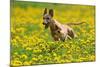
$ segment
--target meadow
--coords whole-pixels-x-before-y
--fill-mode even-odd
[[[95,61],[95,6],[85,5],[78,5],[66,4],[62,4],[52,3],[54,4],[49,3],[45,3],[29,2],[18,2],[18,1],[11,4],[11,46],[11,66],[15,66],[32,65],[48,64],[65,63],[84,62],[90,62]],[[44,8],[46,8],[50,9],[50,8],[54,9],[54,18],[63,24],[65,24],[71,22],[78,22],[85,21],[85,23],[77,26],[72,26],[72,27],[75,31],[78,37],[71,40],[67,40],[64,42],[59,41],[55,41],[53,40],[49,29],[44,29],[43,22],[43,14]]]

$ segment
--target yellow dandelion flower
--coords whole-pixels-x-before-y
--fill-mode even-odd
[[[38,59],[33,57],[32,59],[33,61],[37,61]]]
[[[82,60],[86,60],[86,58],[82,57],[80,58],[81,62]]]
[[[29,57],[27,55],[23,54],[23,56],[22,54],[20,58],[27,59]]]
[[[20,40],[20,37],[18,36],[14,37],[18,40]]]
[[[28,61],[26,61],[22,64],[25,65],[30,65],[30,62]]]
[[[67,50],[67,53],[71,53],[70,49],[68,52]]]
[[[16,55],[18,55],[18,52],[13,53]]]
[[[64,60],[68,63],[70,63],[72,61],[70,60]]]
[[[59,62],[64,63],[65,63],[65,60],[62,60]]]
[[[57,55],[54,51],[53,56],[57,56]]]
[[[90,60],[95,60],[95,56],[93,55],[91,55],[90,58]]]
[[[39,58],[42,58],[43,56],[44,55],[39,55]]]
[[[11,27],[11,32],[14,33],[16,33],[16,31],[12,28]]]
[[[18,40],[14,39],[12,40],[11,41],[11,42],[13,46],[17,46],[17,41]]]
[[[81,31],[84,33],[86,33],[86,30],[82,29]]]
[[[29,47],[27,47],[26,50],[30,50],[29,51],[33,49]]]
[[[22,42],[22,47],[24,48],[28,47],[29,44],[25,43]]]
[[[41,52],[43,51],[39,49],[34,49],[33,51],[34,53]]]
[[[11,65],[14,66],[18,66],[22,65],[22,62],[18,60],[13,60],[12,62],[11,60]]]

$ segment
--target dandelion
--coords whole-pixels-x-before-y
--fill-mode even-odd
[[[71,61],[72,60],[67,60],[66,58],[65,62],[70,63]]]
[[[54,52],[53,51],[53,56],[57,56],[58,55]]]
[[[27,55],[23,54],[23,56],[22,54],[20,58],[27,59],[29,57]]]
[[[16,31],[12,28],[11,27],[11,32],[14,33],[16,33]]]
[[[29,47],[27,47],[26,50],[30,50],[29,51],[33,49]]]
[[[11,65],[14,66],[21,66],[22,64],[22,62],[18,60],[13,60],[12,62],[11,60]]]
[[[86,30],[82,29],[81,31],[84,33],[86,33]]]
[[[55,62],[61,62],[60,58],[61,57],[58,56],[54,57]]]
[[[25,65],[29,65],[32,64],[28,61],[26,61],[22,64]]]
[[[37,61],[38,59],[34,57],[32,59],[33,61]]]
[[[95,56],[93,55],[91,55],[90,58],[90,60],[95,60]]]
[[[72,52],[70,50],[66,52],[68,53],[68,54]]]
[[[42,55],[37,56],[40,58],[41,58],[44,56]]]
[[[18,52],[13,53],[16,55],[18,55]]]
[[[24,48],[28,47],[28,44],[24,43],[22,43],[22,47]]]
[[[17,44],[17,40],[16,39],[12,39],[11,42],[13,46],[19,46]]]

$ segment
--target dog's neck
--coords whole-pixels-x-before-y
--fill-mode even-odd
[[[51,31],[55,30],[55,20],[53,18],[50,23],[50,29]]]
[[[52,19],[50,23],[50,28],[51,32],[53,32],[57,30],[57,27],[55,26],[61,25],[54,19]]]

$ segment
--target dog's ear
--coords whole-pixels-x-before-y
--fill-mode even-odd
[[[43,15],[47,14],[47,8],[44,9],[44,14]]]
[[[53,10],[53,9],[50,9],[49,12],[49,16],[50,14],[52,18],[54,13]]]

